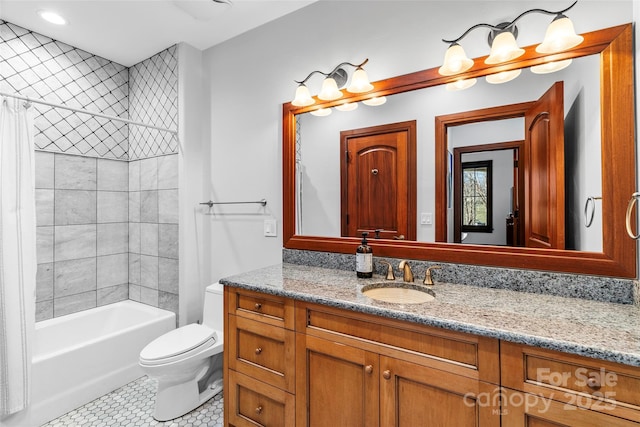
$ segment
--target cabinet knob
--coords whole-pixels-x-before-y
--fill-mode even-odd
[[[594,376],[590,376],[587,381],[587,386],[591,389],[595,391],[599,390],[602,387],[598,378]]]
[[[260,355],[262,352],[262,348],[259,347],[255,349],[255,353],[256,355]]]
[[[258,303],[255,303],[255,308],[256,310],[260,310],[262,308],[262,304]]]
[[[256,414],[260,415],[261,414],[263,410],[262,406],[258,406],[255,411],[256,413]]]
[[[372,365],[368,365],[365,367],[365,371],[368,375],[369,374],[373,373],[373,367]]]
[[[383,378],[387,380],[391,378],[391,372],[390,370],[386,370],[384,371],[383,372]]]

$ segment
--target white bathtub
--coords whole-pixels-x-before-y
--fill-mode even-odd
[[[1,421],[2,426],[37,426],[87,403],[144,375],[138,364],[139,353],[145,345],[157,337],[175,328],[175,314],[171,312],[132,301],[124,301],[36,323],[35,340],[33,349],[32,384],[32,403],[29,408]]]

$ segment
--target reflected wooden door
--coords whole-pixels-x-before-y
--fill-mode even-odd
[[[525,186],[526,196],[525,233],[525,246],[543,248],[564,249],[565,244],[564,199],[564,127],[563,82],[556,82],[525,114],[525,132],[526,159]]]
[[[375,230],[380,230],[379,238],[416,240],[416,121],[398,123],[341,132],[341,149],[343,154],[341,162],[341,235],[348,237],[360,237],[363,232],[370,232],[369,238],[373,238]]]

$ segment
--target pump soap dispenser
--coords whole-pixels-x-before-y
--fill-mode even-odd
[[[357,277],[362,278],[371,278],[373,274],[373,254],[372,248],[368,246],[366,238],[368,234],[367,232],[363,232],[361,245],[359,245],[356,251],[356,269]]]

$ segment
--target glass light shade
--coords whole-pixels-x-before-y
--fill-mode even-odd
[[[515,69],[517,70],[505,71],[494,74],[486,76],[486,82],[493,84],[498,84],[505,83],[514,79],[518,77],[521,73],[521,69]]]
[[[507,30],[496,35],[492,43],[490,54],[485,60],[485,64],[497,64],[510,61],[524,54],[524,49],[519,48],[513,34]]]
[[[312,98],[308,89],[305,84],[300,84],[296,90],[295,98],[292,102],[291,101],[292,105],[302,107],[311,105],[315,103],[315,100]]]
[[[439,74],[446,76],[453,75],[464,72],[471,68],[475,64],[473,60],[468,58],[465,53],[463,48],[458,43],[454,43],[447,49],[443,63],[443,64],[438,70]]]
[[[546,31],[545,37],[542,43],[535,48],[536,52],[548,54],[549,53],[557,53],[574,47],[581,43],[584,39],[581,35],[576,35],[573,24],[570,19],[563,15],[559,15],[551,22]]]
[[[370,106],[377,106],[382,105],[387,102],[386,101],[386,97],[384,96],[380,96],[382,97],[375,97],[361,101],[364,104]]]
[[[476,77],[471,79],[464,79],[458,80],[454,82],[449,83],[445,86],[446,90],[451,91],[457,91],[467,89],[475,85],[477,81]]]
[[[352,78],[351,83],[346,90],[352,93],[362,93],[367,92],[373,89],[373,85],[369,81],[367,74],[365,70],[361,68],[357,68],[354,72]]]
[[[538,74],[545,74],[554,72],[559,71],[567,67],[572,63],[572,59],[568,59],[560,61],[554,61],[534,66],[530,68],[533,73]]]
[[[355,110],[358,106],[358,103],[356,102],[352,102],[350,103],[346,103],[339,105],[335,106],[336,109],[340,111],[351,111]]]
[[[341,98],[344,94],[338,89],[336,81],[332,77],[328,77],[324,79],[320,93],[318,94],[318,98],[325,100],[333,100]]]
[[[314,110],[310,112],[312,115],[321,117],[328,116],[333,111],[329,108],[319,108],[321,109]]]

